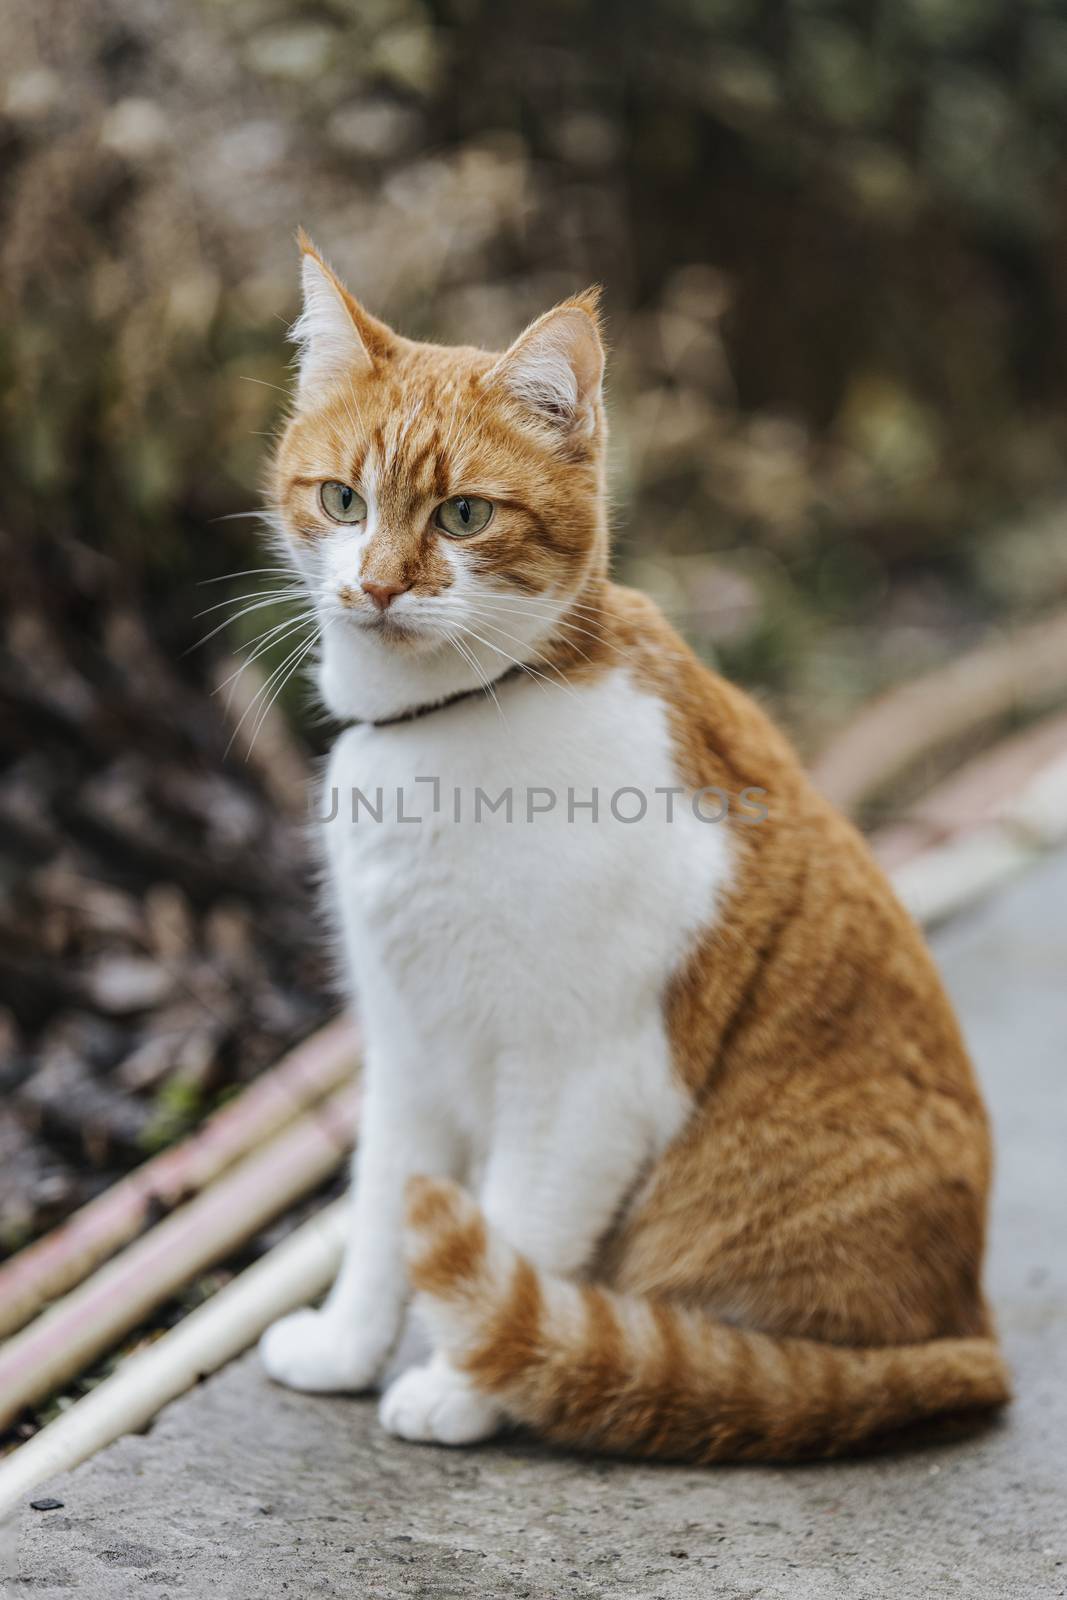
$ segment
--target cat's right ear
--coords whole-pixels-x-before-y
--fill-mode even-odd
[[[502,385],[541,423],[564,435],[592,433],[596,425],[604,368],[604,349],[600,333],[599,288],[594,287],[568,299],[535,321],[497,362],[485,381]]]
[[[394,338],[390,330],[364,310],[339,280],[301,229],[298,238],[302,256],[303,308],[288,337],[297,345],[298,396],[302,399],[330,384],[368,374],[391,354]]]

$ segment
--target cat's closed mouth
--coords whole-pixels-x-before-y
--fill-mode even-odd
[[[412,626],[410,622],[384,613],[361,612],[357,613],[347,612],[346,620],[361,629],[391,643],[403,644],[424,636],[418,628]]]

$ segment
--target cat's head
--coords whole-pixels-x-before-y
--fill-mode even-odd
[[[517,661],[531,664],[575,599],[605,574],[607,557],[603,497],[605,429],[601,392],[604,359],[594,290],[567,300],[535,321],[504,354],[413,342],[393,332],[361,307],[302,235],[303,311],[292,332],[299,354],[294,411],[274,458],[273,496],[290,553],[306,583],[322,627],[320,687],[329,709],[342,718],[378,719],[500,677]]]

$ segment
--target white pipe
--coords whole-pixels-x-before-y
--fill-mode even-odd
[[[995,823],[971,833],[966,833],[935,846],[901,865],[890,876],[898,896],[916,921],[926,928],[946,920],[1015,876],[1036,858],[1036,852],[1005,826]]]
[[[110,1377],[0,1463],[0,1515],[13,1508],[29,1491],[58,1474],[71,1469],[120,1436],[144,1428],[164,1406],[246,1349],[275,1318],[319,1296],[329,1287],[339,1266],[346,1226],[347,1202],[342,1198],[323,1210],[152,1345],[124,1361]]]
[[[360,1052],[359,1035],[351,1018],[342,1015],[305,1040],[180,1143],[155,1156],[89,1202],[51,1232],[0,1264],[0,1340],[17,1332],[48,1304],[85,1280],[93,1270],[144,1231],[157,1207],[168,1214],[211,1186],[221,1174],[293,1122],[301,1112],[351,1080]]]
[[[153,1310],[210,1264],[221,1259],[337,1170],[351,1146],[358,1104],[356,1085],[338,1091],[235,1166],[193,1200],[170,1215],[0,1347],[0,1427],[9,1424],[22,1408],[52,1393],[115,1344]]]

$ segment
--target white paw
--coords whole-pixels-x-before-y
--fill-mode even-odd
[[[261,1337],[259,1348],[262,1363],[271,1379],[295,1389],[310,1392],[359,1392],[371,1386],[381,1369],[385,1352],[368,1346],[354,1331],[360,1324],[347,1316],[343,1320],[327,1311],[301,1310],[283,1318],[269,1327]]]
[[[503,1421],[503,1414],[494,1402],[478,1393],[463,1375],[438,1360],[427,1365],[412,1368],[396,1380],[386,1392],[380,1404],[379,1415],[383,1427],[391,1434],[409,1441],[459,1445],[469,1444],[490,1437],[498,1431]]]

